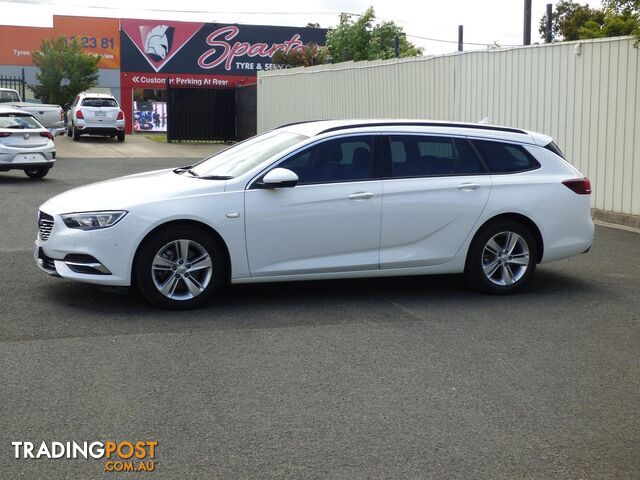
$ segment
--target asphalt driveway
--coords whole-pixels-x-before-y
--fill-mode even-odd
[[[529,289],[509,297],[484,296],[469,290],[462,279],[455,276],[232,286],[221,299],[204,309],[187,312],[157,311],[135,295],[121,296],[47,276],[39,271],[31,258],[37,207],[50,196],[74,186],[130,173],[184,164],[187,159],[62,159],[43,181],[30,181],[22,172],[0,173],[0,266],[0,478],[152,478],[156,479],[283,478],[637,479],[640,475],[640,233],[597,227],[595,244],[590,254],[540,267]],[[99,441],[110,440],[157,440],[157,470],[152,474],[105,474],[103,460],[15,460],[11,441]]]

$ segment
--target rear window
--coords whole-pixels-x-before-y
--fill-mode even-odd
[[[411,135],[393,135],[389,137],[393,172],[393,177],[409,177],[478,174],[483,173],[484,169],[480,162],[465,140],[446,137]]]
[[[565,158],[563,153],[560,149],[555,142],[552,141],[544,147],[546,149],[550,151],[564,159]]]
[[[102,107],[113,107],[117,108],[118,106],[117,102],[113,99],[107,98],[85,98],[82,102],[82,106],[99,108]]]
[[[526,149],[519,145],[512,144],[493,141],[477,140],[473,140],[473,143],[479,151],[491,173],[512,173],[530,170],[538,168],[540,165]]]
[[[30,115],[14,114],[0,114],[0,128],[5,129],[37,129],[44,128],[37,121],[35,118]]]
[[[17,93],[12,91],[0,91],[0,103],[13,103],[21,101]]]

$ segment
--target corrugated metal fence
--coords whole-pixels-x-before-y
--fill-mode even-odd
[[[467,52],[442,56],[339,64],[260,73],[258,81],[258,132],[289,122],[318,119],[365,118],[406,118],[437,119],[475,122],[487,116],[494,123],[542,132],[553,136],[572,163],[591,179],[595,187],[593,206],[598,209],[627,214],[640,215],[640,105],[638,80],[640,52],[629,38],[612,38],[507,49]]]

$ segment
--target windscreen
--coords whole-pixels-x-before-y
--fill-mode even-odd
[[[13,91],[0,91],[0,103],[13,103],[20,102],[20,99],[17,93]]]
[[[102,107],[112,107],[117,108],[118,106],[117,102],[113,99],[107,98],[85,98],[82,102],[82,106],[99,108]]]
[[[267,159],[308,138],[302,135],[275,130],[251,138],[202,161],[190,170],[197,176],[213,176],[234,177],[244,174]]]
[[[30,115],[12,114],[0,114],[0,128],[5,129],[37,129],[44,128],[38,122],[35,118]]]

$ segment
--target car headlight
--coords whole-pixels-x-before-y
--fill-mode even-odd
[[[82,230],[90,230],[106,228],[114,225],[124,217],[129,212],[125,211],[101,211],[97,212],[84,212],[64,214],[61,217],[67,227]]]

